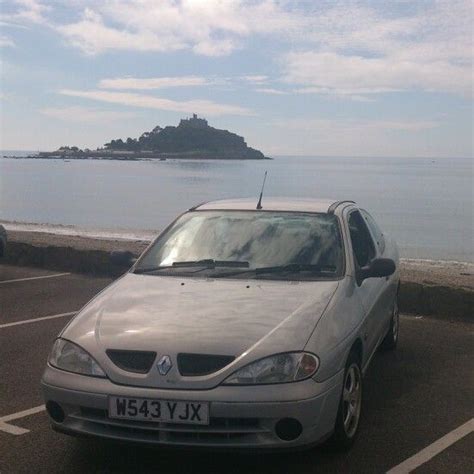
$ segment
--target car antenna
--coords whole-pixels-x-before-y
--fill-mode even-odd
[[[260,195],[259,198],[256,208],[258,210],[262,209],[262,200],[264,188],[266,180],[267,175],[267,171],[265,171],[263,182]]]

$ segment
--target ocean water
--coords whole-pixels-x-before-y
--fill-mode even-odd
[[[264,171],[268,170],[265,196],[325,197],[336,199],[352,199],[373,214],[385,232],[391,234],[398,242],[402,257],[473,262],[473,160],[466,158],[440,159],[421,158],[277,157],[270,161],[185,161],[179,160],[126,162],[89,160],[85,161],[39,160],[0,158],[0,220],[9,222],[5,227],[27,228],[24,223],[42,223],[41,230],[49,229],[65,233],[84,233],[97,236],[123,236],[127,238],[147,238],[166,226],[177,214],[202,201],[233,197],[254,197],[257,202]]]

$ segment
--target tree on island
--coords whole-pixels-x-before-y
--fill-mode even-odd
[[[58,148],[58,151],[64,151],[64,152],[68,151],[77,152],[82,151],[76,146],[71,146],[73,147],[67,146],[60,146],[62,147]]]

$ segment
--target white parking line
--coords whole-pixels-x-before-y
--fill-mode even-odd
[[[45,410],[45,405],[41,405],[36,407],[19,412],[5,416],[0,418],[0,431],[2,431],[14,435],[21,435],[29,432],[30,430],[18,427],[7,423],[7,422],[25,417]]]
[[[453,444],[462,438],[474,431],[474,417],[472,419],[449,433],[398,465],[388,471],[387,474],[404,474],[409,473],[428,461]]]
[[[70,312],[53,315],[25,320],[19,321],[3,324],[0,325],[0,329],[25,324],[33,323],[46,320],[75,315],[78,312],[76,311],[72,312]]]
[[[40,279],[53,278],[69,275],[71,274],[68,272],[66,273],[61,273],[50,275],[39,276],[33,277],[29,277],[17,279],[6,280],[0,281],[0,284],[5,284],[19,282],[34,280]]]

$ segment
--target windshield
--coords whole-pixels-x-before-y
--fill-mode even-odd
[[[134,272],[141,273],[165,270],[181,274],[191,273],[195,276],[236,276],[240,274],[252,277],[253,270],[258,277],[278,278],[287,277],[291,274],[298,279],[317,276],[329,278],[341,275],[343,267],[343,252],[338,222],[335,216],[326,214],[258,211],[191,211],[180,217],[154,244],[139,261]]]

